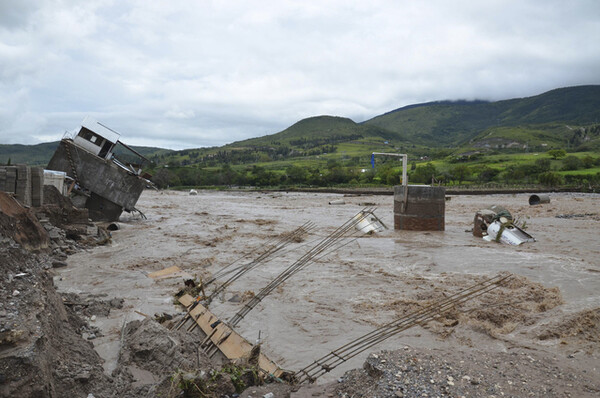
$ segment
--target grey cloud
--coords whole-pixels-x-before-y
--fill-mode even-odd
[[[279,131],[300,119],[314,115],[329,114],[350,117],[358,122],[408,104],[443,99],[499,99],[532,95],[560,86],[599,83],[600,58],[596,38],[600,36],[600,4],[595,1],[560,2],[556,1],[448,2],[375,1],[369,4],[332,0],[323,3],[299,2],[236,2],[142,1],[90,0],[85,2],[59,1],[23,2],[10,26],[0,18],[0,142],[33,143],[62,135],[63,130],[75,128],[86,114],[93,114],[108,125],[118,127],[127,142],[138,144],[160,143],[172,148],[211,146]],[[0,12],[8,5],[0,0]]]
[[[11,29],[17,28],[27,24],[31,16],[36,10],[36,0],[21,0],[17,1],[5,0],[0,0],[0,28]]]

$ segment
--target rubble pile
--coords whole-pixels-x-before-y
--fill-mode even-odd
[[[338,380],[335,397],[372,397],[385,398],[414,397],[453,397],[470,396],[475,397],[508,396],[519,397],[534,396],[557,397],[561,396],[588,397],[598,393],[598,383],[593,378],[594,374],[584,375],[572,371],[569,365],[557,359],[550,360],[546,357],[540,357],[536,351],[522,348],[499,353],[471,350],[452,351],[419,349],[406,346],[402,349],[371,354],[364,363],[363,369],[351,370]]]
[[[170,397],[175,397],[187,386],[183,380],[189,380],[190,384],[195,383],[207,397],[210,391],[217,389],[224,392],[235,393],[235,389],[231,382],[228,378],[223,378],[217,387],[217,378],[212,376],[216,373],[215,367],[207,356],[198,348],[199,342],[190,334],[171,331],[152,319],[145,320],[129,322],[122,331],[122,344],[119,356],[119,364],[113,375],[123,397],[159,396]],[[204,396],[199,394],[189,396]]]
[[[47,232],[50,239],[49,245],[55,254],[65,259],[66,255],[74,253],[84,247],[107,243],[110,239],[110,235],[106,229],[96,225],[88,218],[89,214],[88,209],[75,207],[68,197],[63,196],[54,186],[44,186],[44,205],[35,209],[35,214]]]
[[[89,340],[93,340],[99,337],[103,336],[102,332],[99,328],[88,322],[88,320],[93,322],[98,316],[108,317],[112,309],[123,309],[124,299],[115,298],[108,300],[103,300],[91,295],[86,297],[73,293],[61,293],[62,300],[69,316],[69,321],[83,338]]]

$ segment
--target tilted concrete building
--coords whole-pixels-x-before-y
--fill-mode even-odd
[[[47,169],[66,172],[74,181],[70,191],[75,194],[73,201],[77,206],[89,208],[90,217],[96,221],[116,221],[124,210],[128,212],[137,211],[135,206],[143,190],[152,183],[146,179],[151,176],[142,173],[140,165],[118,159],[114,152],[118,144],[135,155],[142,162],[148,160],[136,151],[119,140],[120,134],[87,116],[78,131],[74,134],[73,138],[63,138],[48,165]]]

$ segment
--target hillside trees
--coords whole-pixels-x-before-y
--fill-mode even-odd
[[[547,152],[549,156],[556,160],[562,158],[566,156],[566,151],[562,149],[552,149]]]
[[[564,184],[564,177],[561,175],[555,172],[549,171],[539,174],[538,179],[539,183],[546,186],[552,187],[556,187],[560,185]]]
[[[480,183],[487,183],[493,181],[500,172],[499,170],[487,166],[483,166],[483,168],[482,168],[477,176],[477,181]]]
[[[467,165],[463,164],[459,164],[459,165],[452,167],[450,171],[450,175],[452,179],[456,181],[460,184],[467,178],[472,174],[472,171]]]
[[[581,159],[582,163],[582,167],[586,169],[594,167],[595,163],[596,165],[596,160],[591,156],[590,155],[586,155]],[[597,159],[600,161],[600,158]]]
[[[417,166],[413,173],[411,174],[410,179],[412,181],[422,183],[431,183],[432,179],[436,177],[437,171],[435,167],[432,163],[428,163],[422,166]]]
[[[577,170],[583,167],[583,163],[580,158],[574,155],[569,155],[562,160],[562,164],[563,164],[562,170],[568,171],[571,170]]]
[[[277,186],[281,182],[281,178],[273,172],[265,169],[264,167],[257,166],[253,166],[248,177],[248,183],[251,185],[260,187],[273,186]]]
[[[295,165],[293,165],[286,170],[287,179],[290,183],[295,184],[302,184],[306,183],[308,172],[305,168]]]

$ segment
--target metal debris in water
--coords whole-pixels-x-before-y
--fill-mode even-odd
[[[306,234],[315,228],[315,224],[311,222],[307,222],[290,233],[283,234],[279,237],[274,244],[266,244],[267,249],[255,259],[248,263],[229,270],[230,266],[239,260],[239,259],[214,274],[213,277],[204,284],[205,288],[211,284],[227,275],[232,274],[226,281],[221,284],[206,298],[209,303],[228,286],[248,272],[262,264],[268,259],[291,243],[300,240]]]
[[[363,230],[370,225],[373,221],[369,221],[360,229],[356,229],[357,225],[369,219],[369,216],[373,214],[374,209],[363,209],[363,210],[339,227],[316,245],[274,279],[238,311],[228,323],[232,327],[237,325],[252,309],[274,290],[292,276],[314,261],[318,256],[323,257],[324,254],[328,254],[332,251],[335,250],[351,242],[343,240],[351,239],[353,241],[364,233]]]
[[[500,274],[494,277],[475,284],[443,299],[435,302],[370,332],[331,352],[295,373],[295,384],[312,383],[319,377],[357,355],[391,337],[416,325],[423,325],[441,316],[467,301],[491,291],[512,278],[512,274],[504,275]]]
[[[258,257],[246,264],[234,268],[230,268],[237,263],[250,257],[248,256],[242,256],[215,273],[209,281],[200,281],[198,290],[202,293],[195,299],[196,304],[203,300],[209,303],[229,285],[251,270],[254,269],[265,262],[275,254],[284,248],[290,243],[302,239],[304,235],[310,232],[316,226],[311,221],[306,223],[292,231],[271,239],[262,246],[268,247]],[[209,295],[206,294],[205,289],[212,284],[228,275],[233,274],[223,283],[216,288],[214,292]],[[177,331],[189,320],[189,310],[188,314],[177,324],[173,326]],[[190,330],[196,327],[195,322],[190,328]]]

